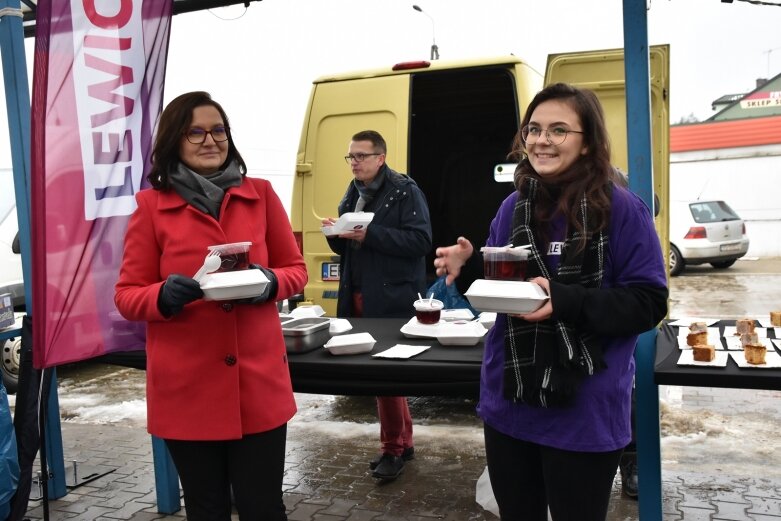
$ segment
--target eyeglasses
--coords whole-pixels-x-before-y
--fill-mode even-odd
[[[191,128],[184,133],[185,136],[188,141],[193,144],[201,144],[205,142],[207,135],[211,135],[212,139],[216,142],[223,142],[228,140],[228,127],[214,127],[211,131],[196,127]]]
[[[382,154],[380,153],[361,153],[359,152],[354,154],[350,154],[344,157],[345,160],[349,165],[353,160],[359,163],[363,162],[367,157],[372,156],[377,156]]]
[[[546,129],[533,125],[527,125],[522,128],[521,134],[523,141],[527,144],[534,144],[538,142],[543,135],[551,145],[559,145],[563,143],[569,133],[577,133],[582,134],[585,132],[574,130],[569,130],[563,127],[554,127]]]

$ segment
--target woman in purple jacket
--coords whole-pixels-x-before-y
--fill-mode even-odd
[[[491,225],[488,246],[531,245],[526,275],[551,296],[539,310],[523,315],[500,315],[486,339],[478,413],[484,421],[486,457],[492,486],[503,520],[546,520],[548,508],[554,520],[604,521],[621,452],[631,439],[630,399],[635,366],[633,356],[638,334],[653,328],[666,315],[668,293],[662,252],[649,209],[637,196],[615,182],[603,110],[594,92],[556,83],[539,92],[528,107],[514,148],[521,159],[514,176],[516,191],[503,202]],[[456,245],[438,248],[434,267],[452,283],[474,248],[463,236]]]

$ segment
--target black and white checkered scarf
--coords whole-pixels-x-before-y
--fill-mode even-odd
[[[540,407],[557,407],[570,405],[582,379],[605,367],[601,343],[595,335],[577,330],[571,323],[550,319],[539,322],[530,322],[508,316],[505,339],[504,395],[506,399]],[[514,246],[531,245],[527,270],[527,278],[539,276],[566,284],[577,284],[590,288],[601,287],[604,268],[604,257],[608,242],[607,231],[589,232],[588,205],[584,195],[580,202],[578,218],[583,225],[587,240],[585,248],[579,251],[577,247],[583,235],[576,230],[569,229],[556,273],[551,273],[546,264],[534,231],[538,227],[544,225],[534,221],[534,206],[539,180],[528,177],[528,195],[519,197],[513,216],[512,242]]]

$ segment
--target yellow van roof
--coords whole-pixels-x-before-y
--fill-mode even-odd
[[[530,65],[512,54],[504,56],[458,60],[423,60],[399,62],[382,68],[369,69],[357,71],[352,71],[321,76],[315,79],[312,83],[322,83],[367,78],[404,74],[414,72],[422,72],[477,67],[516,64]],[[406,63],[410,67],[398,68],[398,66]]]

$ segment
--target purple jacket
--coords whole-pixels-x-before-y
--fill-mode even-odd
[[[503,433],[518,439],[566,450],[589,452],[610,451],[625,447],[631,440],[630,409],[633,380],[635,369],[633,354],[639,333],[652,328],[666,313],[667,283],[662,251],[649,210],[639,197],[625,189],[614,186],[609,229],[609,246],[604,265],[603,288],[587,291],[560,285],[551,291],[555,317],[602,334],[606,368],[582,381],[574,405],[564,408],[537,408],[503,399],[504,339],[507,315],[500,314],[486,338],[481,377],[480,398],[477,411],[486,424]],[[513,210],[519,194],[515,191],[502,204],[491,225],[487,246],[500,246],[509,244]],[[627,310],[634,310],[638,319],[633,332],[621,331],[611,334],[619,316],[627,316]],[[552,241],[563,241],[564,226],[558,226]],[[553,267],[558,264],[558,258],[546,260]]]

